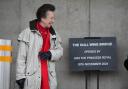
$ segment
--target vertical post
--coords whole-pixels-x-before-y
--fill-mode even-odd
[[[11,40],[0,39],[0,88],[3,89],[9,89],[10,85],[10,65],[12,61],[11,52],[12,51]]]
[[[88,89],[88,74],[85,70],[84,72],[85,76],[85,89]]]
[[[100,71],[98,69],[97,71],[97,89],[99,89],[99,75]]]

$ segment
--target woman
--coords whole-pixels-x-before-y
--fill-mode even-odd
[[[55,8],[53,5],[49,4],[45,4],[38,8],[38,9],[36,13],[37,19],[31,21],[30,20],[29,27],[24,30],[20,33],[18,37],[19,45],[19,49],[17,57],[16,76],[16,82],[19,86],[22,89],[57,89],[57,84],[55,68],[55,62],[59,60],[62,57],[63,53],[63,49],[61,45],[62,42],[60,37],[54,29],[53,30],[52,24],[54,23],[54,19],[55,15],[54,14]]]

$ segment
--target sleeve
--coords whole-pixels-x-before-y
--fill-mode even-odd
[[[25,78],[25,73],[26,65],[27,55],[28,47],[28,43],[27,45],[28,41],[26,35],[28,34],[24,33],[26,31],[22,31],[19,35],[17,41],[18,39],[18,51],[16,63],[16,80],[18,80],[24,78]]]
[[[58,39],[57,43],[58,47],[55,49],[50,49],[51,55],[52,53],[51,61],[57,61],[61,59],[63,55],[63,52],[62,41],[59,35],[58,34]]]

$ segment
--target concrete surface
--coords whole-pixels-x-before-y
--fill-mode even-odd
[[[55,5],[56,7],[56,21],[54,25],[54,28],[59,32],[61,36],[63,41],[64,53],[62,60],[56,63],[56,67],[58,82],[58,89],[85,89],[85,74],[83,73],[72,73],[69,68],[68,47],[68,40],[69,38],[78,37],[99,36],[115,36],[117,37],[118,49],[118,71],[114,73],[107,72],[100,72],[100,76],[99,77],[100,81],[99,85],[99,89],[128,89],[128,79],[127,77],[128,73],[123,66],[123,63],[125,59],[128,54],[128,44],[127,46],[128,40],[128,0],[0,0],[0,38],[11,39],[13,42],[12,46],[13,44],[14,49],[12,54],[13,56],[13,61],[11,67],[11,80],[10,89],[14,89],[14,85],[16,89],[18,89],[17,85],[13,84],[15,83],[15,67],[16,57],[18,49],[17,42],[16,40],[19,33],[28,26],[28,22],[33,19],[35,18],[35,13],[38,7],[43,4],[46,3],[50,3]],[[91,72],[89,73],[88,74],[88,89],[96,89],[97,87],[97,76],[95,72]]]

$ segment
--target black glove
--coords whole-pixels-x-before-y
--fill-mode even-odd
[[[24,84],[26,79],[24,77],[23,79],[17,80],[16,81],[16,82],[19,86],[20,89],[24,89]]]
[[[124,62],[124,66],[128,71],[128,56],[127,58]]]
[[[51,55],[52,55],[50,51],[46,52],[39,52],[38,56],[39,56],[40,59],[51,60]]]

